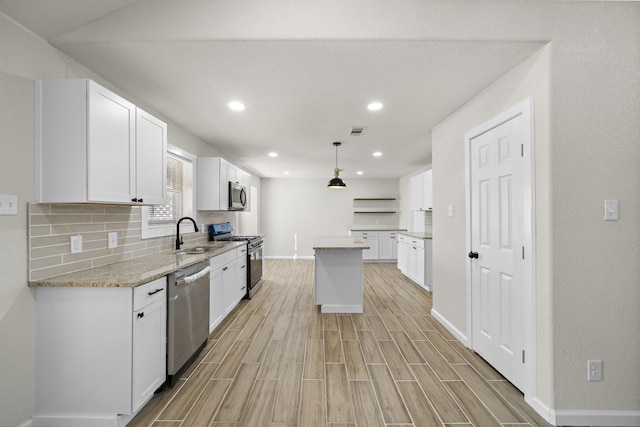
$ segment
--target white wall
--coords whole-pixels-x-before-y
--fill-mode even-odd
[[[75,78],[92,78],[155,114],[154,110],[115,88],[53,47],[0,14],[0,117],[2,164],[0,168],[0,194],[14,194],[19,196],[18,216],[0,216],[0,311],[0,409],[0,426],[17,426],[28,420],[34,413],[35,383],[34,377],[35,359],[35,305],[34,293],[27,285],[27,219],[26,204],[34,199],[34,79],[48,77]],[[160,116],[168,123],[168,141],[172,144],[199,156],[218,156],[222,154],[166,118]],[[251,182],[259,188],[260,183],[258,178]]]
[[[433,156],[434,196],[433,227],[434,309],[458,329],[468,336],[467,325],[467,270],[466,241],[467,219],[465,213],[465,133],[475,127],[530,96],[534,97],[535,139],[537,230],[536,244],[537,248],[537,338],[537,396],[549,405],[553,405],[553,331],[551,323],[553,314],[550,302],[551,284],[549,273],[551,252],[549,236],[551,231],[548,216],[550,190],[549,179],[551,160],[549,156],[550,134],[550,84],[549,80],[550,48],[546,47],[506,75],[438,126],[433,131]],[[448,205],[453,205],[454,216],[448,217]]]
[[[355,220],[362,222],[361,215],[354,216],[354,198],[379,197],[398,197],[398,179],[358,179],[346,180],[347,189],[335,190],[326,188],[328,179],[262,179],[262,230],[265,235],[265,257],[313,257],[313,244],[316,236],[347,235]],[[393,227],[398,226],[398,216],[391,214],[365,216],[372,221],[376,218],[391,222]]]
[[[550,418],[561,424],[637,425],[640,419],[640,269],[640,167],[640,5],[633,3],[554,3],[553,22],[562,22],[561,27],[545,30],[553,41],[542,51],[506,75],[435,128],[433,134],[434,208],[434,307],[461,331],[466,331],[466,311],[465,204],[464,133],[530,95],[534,97],[535,132],[536,278],[537,396]],[[616,222],[603,222],[603,199],[619,199],[625,214]],[[606,373],[602,382],[586,382],[587,359],[603,359]],[[545,28],[545,21],[531,14],[529,22],[520,22],[525,33],[529,24]],[[448,217],[446,211],[448,204],[454,205],[454,217]]]

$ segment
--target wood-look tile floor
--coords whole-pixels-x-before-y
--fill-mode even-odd
[[[294,427],[427,426],[545,426],[549,425],[524,403],[522,394],[482,359],[467,349],[430,315],[432,296],[399,273],[394,264],[364,264],[365,297],[363,314],[322,314],[314,303],[313,260],[267,260],[263,288],[253,299],[243,301],[211,335],[205,349],[174,387],[157,393],[128,426],[178,427],[205,426],[219,427],[242,426]]]

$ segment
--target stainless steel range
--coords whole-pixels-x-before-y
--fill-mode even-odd
[[[209,241],[246,241],[248,248],[247,253],[248,260],[247,283],[247,293],[245,298],[251,299],[262,286],[263,260],[263,236],[259,235],[251,236],[244,236],[232,235],[233,227],[229,221],[225,223],[213,224],[209,225]]]

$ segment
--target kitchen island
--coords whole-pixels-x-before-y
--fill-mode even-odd
[[[321,313],[363,313],[363,277],[362,270],[363,250],[370,249],[368,245],[351,236],[334,236],[326,237],[317,237],[314,244],[315,258],[315,292],[316,304],[321,306]]]

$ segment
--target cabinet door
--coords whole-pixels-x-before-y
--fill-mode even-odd
[[[132,382],[133,393],[132,400],[132,408],[135,412],[155,391],[165,381],[166,375],[166,300],[159,300],[133,313],[133,351]]]
[[[238,293],[236,289],[235,266],[235,260],[222,267],[222,275],[223,297],[224,303],[225,315],[229,313],[235,306],[237,302],[236,298]]]
[[[408,251],[407,272],[407,276],[413,280],[417,282],[417,268],[418,270],[417,261],[417,247],[412,245],[408,245],[409,247]]]
[[[416,276],[415,281],[422,286],[425,286],[425,280],[424,282],[425,274],[425,252],[423,248],[417,247],[415,253],[416,251]]]
[[[218,183],[220,191],[219,210],[228,210],[229,206],[229,169],[231,165],[224,159],[220,159],[220,174]]]
[[[167,124],[138,108],[136,108],[136,196],[138,202],[153,205],[164,204],[166,185],[166,161],[167,139]]]
[[[422,188],[423,184],[422,174],[411,176],[409,185],[410,187],[410,210],[420,210],[422,207],[422,202],[423,192]]]
[[[397,259],[398,257],[398,250],[397,237],[397,233],[393,232],[391,233],[390,234],[391,244],[391,248],[392,252],[391,255],[391,259]]]
[[[403,274],[408,275],[408,264],[409,250],[410,246],[402,239],[398,239],[398,251],[397,255],[398,261],[398,268]]]
[[[212,333],[214,329],[218,326],[225,316],[225,309],[223,291],[223,287],[222,268],[218,268],[216,269],[212,269],[210,276],[210,310],[209,315],[210,319],[209,332]]]
[[[236,269],[236,296],[235,300],[236,304],[243,299],[246,294],[247,290],[247,261],[245,255],[244,259],[238,259]]]
[[[430,210],[433,206],[432,195],[432,170],[427,170],[422,175],[422,209],[426,210]]]
[[[104,88],[90,80],[89,84],[88,175],[88,200],[96,202],[109,202],[130,203],[135,195],[135,106],[127,100]]]
[[[380,232],[378,241],[379,245],[379,259],[385,260],[394,259],[393,253],[393,249],[397,246],[394,238],[393,241],[389,232]]]

